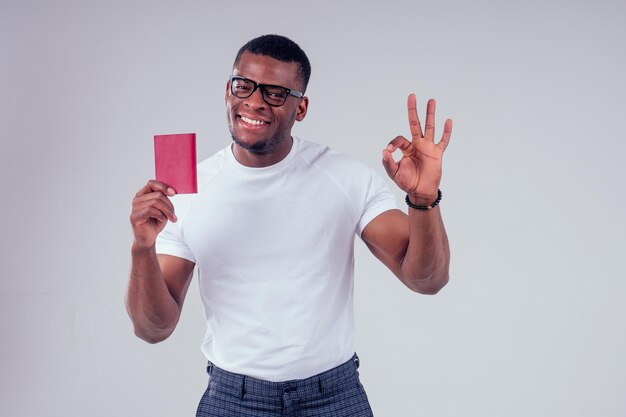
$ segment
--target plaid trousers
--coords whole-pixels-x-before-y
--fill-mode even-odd
[[[197,409],[196,417],[365,417],[372,417],[373,413],[370,406],[364,389],[359,380],[359,360],[356,354],[349,361],[327,371],[305,379],[282,382],[272,382],[229,372],[221,369],[209,362],[207,369],[209,376],[209,383]]]

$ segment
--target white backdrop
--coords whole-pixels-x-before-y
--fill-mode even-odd
[[[309,114],[295,129],[296,135],[330,145],[385,173],[380,164],[382,147],[397,134],[408,134],[406,95],[415,91],[422,106],[429,97],[438,98],[438,133],[446,116],[454,119],[454,131],[444,162],[442,210],[450,238],[453,258],[450,284],[436,297],[412,294],[357,242],[355,303],[362,378],[377,416],[612,416],[626,416],[625,306],[626,248],[624,143],[626,5],[620,1],[464,2],[459,0],[366,2],[132,1],[127,2],[0,0],[0,185],[4,198],[0,206],[3,229],[0,294],[0,416],[192,416],[206,384],[205,361],[199,349],[204,330],[196,284],[192,284],[178,329],[167,342],[151,346],[134,337],[123,303],[129,267],[130,228],[128,217],[132,195],[153,173],[152,137],[155,133],[198,132],[200,160],[229,143],[222,96],[236,50],[250,38],[269,32],[291,36],[308,54],[313,66]]]

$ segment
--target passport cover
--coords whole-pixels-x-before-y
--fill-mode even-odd
[[[170,186],[179,194],[197,193],[196,146],[196,133],[188,133],[184,134],[154,135],[155,167],[156,179]]]

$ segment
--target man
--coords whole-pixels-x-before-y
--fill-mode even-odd
[[[439,209],[442,155],[450,138],[453,122],[446,120],[441,141],[434,143],[435,100],[428,101],[425,128],[422,132],[414,94],[408,100],[411,141],[398,135],[383,151],[383,165],[395,184],[407,193],[408,215],[396,208],[395,199],[380,177],[363,165],[325,147],[291,136],[293,122],[304,120],[310,100],[304,95],[311,72],[305,53],[291,40],[277,35],[266,35],[250,41],[239,50],[225,93],[228,124],[234,143],[198,165],[199,194],[178,195],[166,184],[151,180],[134,197],[130,219],[134,233],[131,274],[127,295],[127,308],[137,336],[153,344],[167,338],[175,329],[196,264],[208,328],[202,348],[209,361],[209,384],[198,408],[198,416],[366,416],[373,415],[358,377],[352,305],[354,237],[359,234],[371,251],[411,290],[425,294],[436,294],[448,282],[449,248]],[[399,148],[404,156],[396,162],[391,154]]]

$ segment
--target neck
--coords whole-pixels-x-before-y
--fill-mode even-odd
[[[289,136],[289,139],[282,141],[281,145],[276,149],[270,152],[264,153],[255,152],[245,148],[235,142],[233,144],[231,149],[236,160],[241,164],[248,167],[257,168],[267,167],[275,164],[283,160],[288,155],[292,148],[293,144],[293,138]]]

